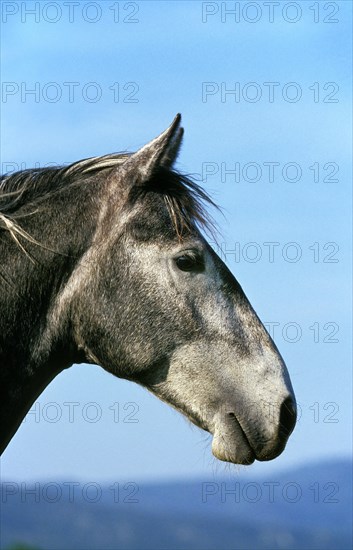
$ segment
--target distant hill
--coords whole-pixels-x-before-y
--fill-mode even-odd
[[[51,483],[28,484],[24,488],[4,480],[1,486],[1,548],[6,549],[19,542],[43,550],[106,550],[110,549],[139,550],[241,550],[350,550],[352,546],[352,463],[348,460],[310,464],[269,479],[258,477],[250,479],[241,475],[215,482],[211,479],[174,483],[113,485],[101,488],[95,484]]]

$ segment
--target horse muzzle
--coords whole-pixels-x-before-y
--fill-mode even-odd
[[[269,416],[262,413],[257,420],[243,417],[227,407],[227,412],[217,413],[214,422],[212,449],[214,456],[220,460],[237,464],[247,465],[253,463],[255,459],[261,461],[269,461],[280,455],[284,449],[289,437],[295,426],[297,413],[294,399],[288,395],[279,408],[279,412],[277,422],[273,414]],[[271,426],[265,426],[271,419]]]

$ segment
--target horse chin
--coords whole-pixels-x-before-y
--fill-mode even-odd
[[[245,445],[240,442],[229,444],[229,442],[221,442],[214,437],[212,445],[212,452],[215,457],[220,460],[230,463],[244,465],[248,465],[252,464],[255,460],[255,455],[251,448]]]
[[[217,426],[213,437],[212,446],[212,453],[219,460],[236,464],[249,465],[253,463],[256,457],[255,453],[252,448],[245,434],[240,426],[237,422],[232,422],[232,426],[227,425]]]

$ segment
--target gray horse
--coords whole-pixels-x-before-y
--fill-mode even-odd
[[[57,374],[74,363],[94,363],[121,378],[137,382],[184,414],[195,424],[213,435],[212,452],[218,459],[234,463],[249,464],[256,460],[271,460],[281,453],[296,422],[295,399],[286,367],[275,345],[251,306],[238,282],[199,232],[210,223],[205,206],[212,201],[197,184],[172,170],[182,139],[181,118],[178,114],[169,128],[134,154],[116,154],[84,160],[65,167],[27,170],[2,177],[0,189],[0,321],[1,451],[7,446],[33,402]]]

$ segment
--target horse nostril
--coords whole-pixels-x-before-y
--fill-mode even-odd
[[[294,428],[296,421],[297,414],[296,407],[294,400],[290,396],[283,401],[280,412],[280,422],[279,429],[280,435],[285,436],[286,438],[290,435]]]

